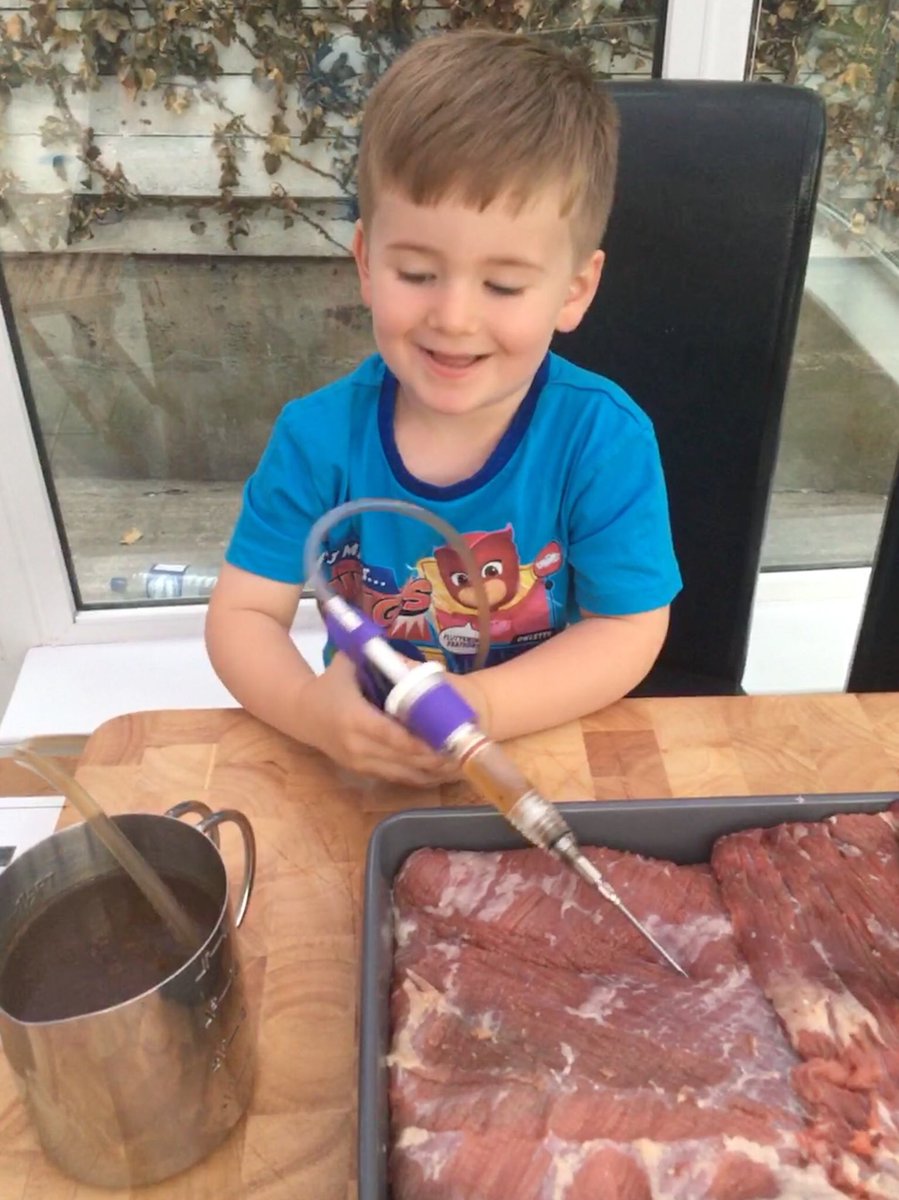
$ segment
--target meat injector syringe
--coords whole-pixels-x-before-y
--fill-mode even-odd
[[[592,862],[582,852],[572,831],[556,807],[539,796],[507,754],[479,730],[473,710],[452,686],[443,667],[433,661],[412,665],[389,645],[375,625],[340,597],[332,596],[324,603],[325,618],[334,644],[356,663],[393,684],[384,701],[385,711],[431,747],[454,758],[467,779],[481,796],[495,806],[525,838],[566,862],[630,920],[674,969],[686,976],[680,965],[634,916]]]
[[[572,830],[556,807],[540,796],[506,753],[478,728],[476,714],[450,682],[445,669],[436,662],[412,663],[391,646],[375,623],[326,587],[320,575],[316,551],[326,530],[338,520],[363,511],[395,511],[413,515],[438,527],[466,559],[471,550],[452,528],[424,508],[395,501],[373,500],[353,502],[336,508],[313,527],[307,543],[306,578],[315,586],[332,643],[355,663],[363,687],[373,698],[383,702],[384,711],[435,750],[453,758],[476,791],[499,810],[527,840],[567,863],[637,928],[656,950],[681,976],[687,973],[626,906],[621,898],[581,849]],[[472,566],[469,578],[479,575]]]

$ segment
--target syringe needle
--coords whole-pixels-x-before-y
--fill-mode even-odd
[[[548,802],[529,786],[516,767],[494,743],[489,742],[480,735],[472,736],[470,753],[460,755],[466,776],[486,798],[495,804],[521,833],[536,845],[548,850],[570,865],[604,897],[624,914],[665,960],[684,977],[688,977],[685,970],[630,911],[599,871],[582,852],[573,832],[556,807]]]
[[[686,978],[689,978],[687,973],[664,947],[626,906],[617,893],[608,883],[600,872],[579,849],[572,853],[563,855],[580,876],[590,883],[631,922],[673,968]]]

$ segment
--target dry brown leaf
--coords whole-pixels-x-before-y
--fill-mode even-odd
[[[120,544],[125,545],[132,545],[138,541],[143,537],[142,531],[135,527],[133,527],[125,532],[120,539]]]
[[[845,83],[848,86],[853,89],[866,86],[872,82],[872,75],[870,67],[867,64],[859,62],[850,62],[839,78],[839,82]]]

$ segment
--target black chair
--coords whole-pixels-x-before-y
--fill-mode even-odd
[[[671,629],[658,664],[636,694],[738,694],[746,657],[750,614],[776,454],[783,399],[800,304],[825,135],[824,104],[810,91],[772,83],[618,82],[610,87],[620,110],[622,138],[617,196],[605,242],[608,263],[596,298],[578,331],[557,337],[554,348],[573,361],[616,380],[645,409],[655,424],[667,478],[675,542],[685,586],[672,608]]]
[[[851,692],[870,692],[899,691],[899,460],[896,469],[875,554],[861,622],[847,682],[847,690]]]

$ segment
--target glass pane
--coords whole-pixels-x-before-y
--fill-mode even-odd
[[[191,565],[187,592],[206,592],[216,572],[239,505],[241,484],[253,468],[281,405],[350,369],[373,348],[348,249],[353,227],[352,180],[360,106],[373,82],[400,48],[424,32],[480,21],[541,33],[585,54],[600,77],[658,73],[664,0],[589,0],[582,4],[495,5],[487,0],[392,4],[382,0],[307,8],[276,2],[91,4],[74,0],[67,6],[0,2],[0,256],[13,335],[80,602],[87,607],[170,597],[184,587],[179,568]]]
[[[828,117],[828,140],[808,273],[786,403],[773,500],[763,555],[764,567],[864,565],[872,560],[899,445],[899,89],[896,70],[899,53],[899,3],[895,0],[867,0],[861,3],[801,3],[796,0],[761,0],[753,76],[813,88],[825,99]]]

